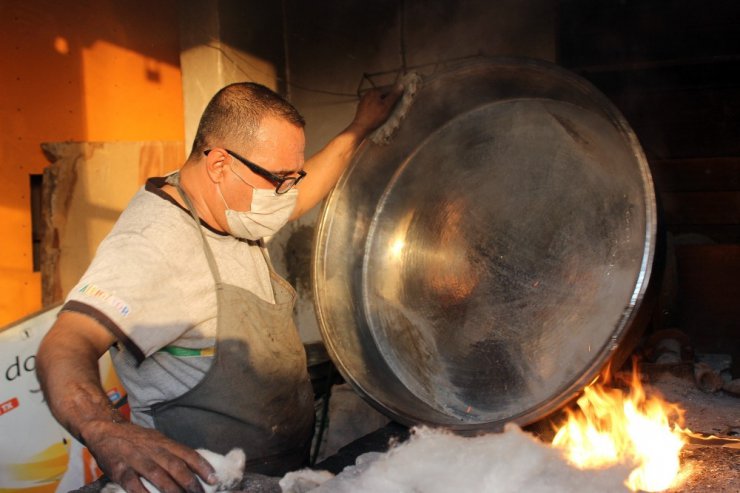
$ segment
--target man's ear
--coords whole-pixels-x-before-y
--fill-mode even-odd
[[[215,183],[220,183],[224,175],[225,167],[228,163],[228,160],[232,158],[223,148],[215,147],[210,149],[210,152],[205,156],[205,160],[206,171],[211,179]]]

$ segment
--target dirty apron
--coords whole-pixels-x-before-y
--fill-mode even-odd
[[[275,305],[263,300],[248,290],[222,282],[214,256],[207,242],[194,207],[178,183],[174,183],[189,208],[200,232],[209,266],[215,281],[217,297],[217,332],[214,357],[210,369],[198,384],[186,393],[172,400],[156,404],[151,409],[156,428],[170,438],[193,448],[204,448],[224,454],[235,447],[243,448],[247,456],[246,471],[280,477],[290,471],[306,466],[314,427],[313,393],[307,371],[305,352],[292,318],[296,293],[290,285],[276,274],[267,258],[275,300]]]

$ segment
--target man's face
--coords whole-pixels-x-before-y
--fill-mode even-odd
[[[241,149],[232,149],[251,162],[268,171],[281,177],[294,176],[302,169],[304,162],[305,139],[304,130],[280,118],[268,116],[263,120],[255,137],[255,145],[247,151],[239,152]],[[222,185],[222,192],[230,208],[239,211],[250,211],[253,188],[275,190],[276,184],[270,180],[254,172],[230,154]]]

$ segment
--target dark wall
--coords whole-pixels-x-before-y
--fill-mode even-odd
[[[740,276],[740,124],[740,1],[638,0],[409,0],[300,2],[293,0],[283,3],[287,94],[307,118],[308,152],[314,152],[351,120],[362,74],[430,64],[476,55],[525,56],[553,61],[585,77],[609,97],[623,113],[640,140],[650,163],[660,208],[661,232],[666,233],[666,270],[656,327],[679,327],[690,335],[698,351],[733,352],[740,362],[740,298],[736,281]],[[279,269],[299,284],[298,324],[316,336],[311,290],[305,289],[308,273],[295,267],[311,256],[308,242],[293,237],[310,238],[316,214],[285,230],[271,246]]]
[[[562,0],[559,7],[558,56],[559,63],[588,79],[616,104],[634,129],[647,155],[653,175],[661,216],[661,231],[668,236],[667,274],[663,281],[660,320],[663,326],[675,326],[688,333],[697,351],[731,353],[737,362],[740,358],[740,132],[740,2],[715,0],[700,2],[685,0]]]

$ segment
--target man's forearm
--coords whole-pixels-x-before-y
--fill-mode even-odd
[[[296,207],[290,219],[298,218],[323,200],[336,183],[353,158],[355,152],[366,136],[383,122],[387,117],[403,91],[399,87],[387,94],[374,89],[365,93],[359,103],[355,117],[350,125],[332,140],[320,151],[306,162],[305,169],[307,174],[301,185]]]
[[[100,344],[96,344],[78,335],[72,331],[65,331],[56,325],[42,343],[37,354],[37,375],[51,412],[64,428],[77,438],[84,442],[86,433],[90,432],[96,423],[124,421],[124,418],[112,406],[100,383],[98,364],[101,349]]]
[[[300,187],[299,199],[291,219],[299,217],[315,206],[329,193],[351,161],[355,153],[365,136],[366,132],[350,126],[332,140],[316,154],[307,161],[304,168],[308,175]]]

